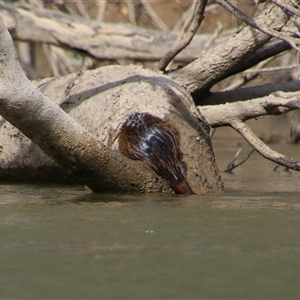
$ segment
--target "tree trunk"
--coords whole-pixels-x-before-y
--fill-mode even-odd
[[[64,167],[68,174],[68,178],[79,180],[96,192],[107,190],[111,191],[140,192],[169,191],[165,182],[141,163],[128,160],[119,153],[117,147],[118,129],[131,112],[150,112],[162,118],[171,120],[177,124],[181,135],[181,149],[187,170],[187,177],[195,193],[204,193],[223,190],[223,187],[211,145],[209,134],[209,127],[194,105],[189,94],[169,78],[141,68],[114,66],[71,75],[58,79],[47,79],[37,84],[37,88],[25,77],[18,63],[11,38],[1,21],[0,26],[0,95],[0,114],[6,119],[1,121],[0,136],[1,155],[0,168],[0,178],[4,180],[9,178],[38,180],[42,179],[54,181],[52,176],[64,177],[66,173],[57,164]],[[56,104],[48,98],[55,99]],[[23,131],[22,135],[16,128]],[[45,156],[44,151],[51,159]]]

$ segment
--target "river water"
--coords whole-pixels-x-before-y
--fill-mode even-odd
[[[222,194],[189,196],[92,194],[80,186],[14,185],[0,184],[0,299],[198,299],[202,298],[219,299],[295,299],[300,297],[300,174],[293,171],[287,172],[281,167],[274,171],[275,165],[254,153],[244,165],[236,169],[233,174],[222,173],[226,191]],[[233,140],[231,144],[225,144],[221,137],[215,143],[217,161],[221,172],[233,157],[238,148],[242,147],[241,160],[251,150],[246,144]],[[273,147],[288,156],[299,158],[299,146],[283,145]]]

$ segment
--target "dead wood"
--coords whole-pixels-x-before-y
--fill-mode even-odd
[[[300,171],[300,162],[293,159],[290,159],[279,153],[273,150],[269,147],[255,135],[249,127],[244,121],[254,118],[266,115],[279,115],[293,110],[300,109],[300,91],[292,93],[277,92],[265,97],[242,102],[228,103],[222,105],[210,106],[204,106],[199,108],[212,127],[226,126],[230,126],[241,134],[254,149],[264,157],[282,166],[295,170]]]
[[[198,58],[184,67],[176,70],[169,74],[170,77],[188,90],[192,94],[194,99],[197,104],[201,104],[202,99],[206,97],[212,86],[221,80],[232,74],[232,71],[236,69],[242,62],[246,62],[248,57],[255,54],[254,53],[268,42],[271,38],[268,34],[264,33],[249,26],[245,26],[234,35],[222,44],[217,45],[215,48],[209,50]],[[285,25],[288,20],[287,14],[274,4],[269,4],[255,19],[256,24],[265,26],[274,30],[278,30]]]
[[[293,110],[300,109],[300,92],[298,91],[296,92],[290,92],[286,93],[282,92],[276,92],[264,97],[259,98],[246,101],[241,101],[233,103],[226,103],[226,104],[202,106],[198,108],[208,121],[212,127],[230,126],[232,120],[238,119],[245,121],[250,119],[268,115],[278,115],[286,113]]]
[[[294,158],[289,158],[273,150],[269,147],[261,140],[257,137],[251,129],[245,123],[238,119],[234,119],[230,122],[230,126],[242,135],[252,147],[264,157],[267,159],[272,161],[289,169],[300,171],[300,162],[293,159]]]
[[[241,151],[241,149],[239,149],[236,154],[232,160],[227,166],[224,171],[226,173],[232,173],[233,170],[238,167],[245,163],[250,157],[255,150],[253,149],[250,151],[246,158],[245,158],[241,161],[239,163],[235,163],[235,162],[239,155]]]
[[[152,61],[159,61],[170,48],[172,48],[179,35],[179,32],[164,32],[136,27],[129,24],[117,24],[101,22],[66,14],[58,11],[54,11],[43,9],[37,9],[30,6],[14,6],[1,3],[0,8],[6,24],[12,29],[11,33],[14,40],[28,41],[46,43],[80,51],[80,53],[99,59],[110,60],[126,59]],[[188,61],[195,58],[201,51],[211,36],[211,34],[204,34],[200,35],[196,35],[188,47],[176,57],[176,61]]]
[[[241,101],[251,100],[264,97],[276,92],[280,91],[285,92],[295,92],[300,90],[300,80],[295,80],[282,83],[271,83],[250,87],[233,90],[211,93],[206,99],[203,103],[203,105],[216,105],[236,102]],[[250,115],[252,113],[249,111]]]
[[[118,129],[132,111],[144,111],[153,113],[162,118],[167,118],[176,123],[182,135],[181,149],[183,154],[183,159],[186,164],[188,179],[196,193],[210,192],[222,190],[222,183],[219,176],[209,138],[209,127],[197,111],[189,94],[169,78],[138,67],[112,66],[84,73],[74,74],[58,79],[48,79],[38,83],[38,89],[25,77],[18,62],[9,33],[1,21],[0,26],[0,58],[2,62],[0,66],[0,92],[1,96],[0,111],[2,118],[0,132],[1,157],[0,166],[0,179],[7,179],[10,173],[16,178],[27,176],[31,179],[43,175],[44,179],[59,173],[61,169],[56,164],[63,166],[69,176],[89,186],[94,192],[105,191],[143,192],[166,191],[167,187],[157,175],[140,163],[128,160],[117,151]],[[50,98],[55,99],[56,105]],[[54,160],[49,159],[44,153]]]
[[[203,193],[222,190],[222,184],[219,176],[209,138],[209,128],[203,121],[199,122],[192,115],[197,113],[191,100],[184,90],[175,84],[168,78],[138,67],[111,66],[91,71],[71,75],[57,79],[48,79],[36,84],[44,95],[52,98],[77,122],[89,133],[113,151],[111,156],[109,151],[105,152],[99,147],[98,152],[108,160],[117,155],[118,161],[126,167],[127,159],[119,158],[117,142],[119,128],[129,114],[135,111],[144,112],[150,112],[162,118],[169,119],[176,123],[180,130],[181,136],[181,148],[188,175],[188,179],[197,193]],[[3,161],[1,167],[0,178],[4,179],[7,174],[8,163],[12,168],[14,174],[25,174],[16,170],[38,170],[42,172],[33,172],[31,179],[37,179],[43,174],[43,180],[49,180],[48,175],[59,174],[60,168],[44,155],[38,147],[13,127],[6,122],[2,125],[0,144],[5,146],[2,150]],[[127,180],[130,185],[134,183],[133,190],[146,179],[141,174],[146,171],[147,175],[146,186],[139,190],[143,192],[166,190],[166,186],[160,187],[156,185],[161,183],[161,179],[151,172],[144,165],[138,166],[133,173],[127,173],[123,171],[123,166],[113,167],[112,174],[117,172],[119,177]],[[99,165],[99,176],[109,176],[109,174],[103,174],[103,168]],[[69,149],[64,149],[66,155],[72,155]],[[122,187],[126,192],[126,184]]]
[[[268,27],[263,24],[259,24],[254,20],[253,20],[231,4],[226,1],[222,0],[214,0],[219,4],[235,16],[250,26],[260,31],[269,35],[270,36],[284,41],[297,51],[300,51],[299,44],[299,36],[296,31],[295,31],[290,27],[282,27],[281,32]],[[283,5],[282,1],[271,1],[283,9],[282,11],[291,13],[295,15],[300,15],[300,10],[298,10],[292,6],[287,5]]]
[[[183,67],[168,73],[169,77],[163,76],[155,72],[131,66],[123,67],[108,67],[97,70],[70,75],[60,79],[49,79],[37,84],[44,95],[31,86],[26,90],[24,78],[17,76],[20,82],[11,79],[7,67],[4,62],[2,94],[3,100],[0,106],[0,111],[7,120],[2,120],[1,125],[0,140],[2,144],[3,170],[2,176],[7,176],[10,165],[6,162],[13,162],[14,174],[25,169],[28,175],[31,170],[43,170],[40,174],[65,174],[56,163],[64,167],[75,178],[83,181],[95,191],[114,190],[147,192],[167,190],[165,184],[151,171],[137,163],[128,161],[119,155],[117,147],[118,130],[128,115],[134,111],[153,113],[162,118],[171,120],[177,124],[181,132],[183,159],[186,164],[189,182],[197,193],[223,190],[211,147],[208,122],[212,127],[231,126],[236,130],[259,152],[265,157],[279,164],[295,170],[300,170],[299,163],[273,151],[257,138],[244,121],[251,118],[268,114],[279,114],[299,108],[298,94],[278,94],[270,95],[266,98],[215,106],[200,107],[198,111],[194,105],[191,94],[198,105],[208,95],[212,86],[221,80],[244,70],[269,57],[293,47],[297,49],[298,37],[293,28],[286,26],[291,19],[281,7],[278,0],[268,4],[254,20],[240,16],[249,26],[242,27],[237,33],[215,48],[202,52],[209,38],[197,48],[192,46],[188,49],[195,49],[193,55],[201,53],[200,57]],[[88,55],[102,59],[115,59],[124,58],[150,60],[158,60],[172,45],[179,35],[139,29],[131,26],[106,24],[45,10],[38,10],[26,7],[17,7],[1,4],[10,28],[15,39],[30,41],[37,41],[78,50]],[[47,97],[53,98],[69,115],[64,114],[53,105]],[[267,43],[273,36],[284,41],[269,45]],[[22,130],[34,143],[27,139],[6,121]],[[41,110],[43,118],[35,120]],[[55,122],[58,115],[60,133]],[[15,152],[10,150],[16,145],[20,145]],[[289,33],[288,38],[283,37],[284,33]],[[47,130],[51,131],[51,135],[45,135]],[[45,117],[44,109],[50,114]],[[52,159],[46,157],[43,151],[49,155]],[[198,12],[203,12],[198,4]],[[198,13],[198,21],[203,17]],[[65,136],[68,146],[63,142]],[[236,99],[242,99],[241,93]],[[27,110],[24,102],[30,106]],[[23,29],[29,27],[30,32]],[[55,137],[59,136],[58,142]]]

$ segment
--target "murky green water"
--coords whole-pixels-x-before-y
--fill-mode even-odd
[[[40,186],[20,185],[0,185],[0,299],[38,299],[198,299],[202,298],[243,299],[295,299],[300,297],[300,174],[293,172],[289,173],[280,168],[276,173],[272,171],[273,165],[255,155],[232,175],[222,174],[228,191],[221,195],[195,196],[186,197],[155,195],[93,195],[81,187]],[[230,150],[216,153],[219,165],[222,170],[235,152]],[[298,148],[290,147],[285,149],[296,155]]]

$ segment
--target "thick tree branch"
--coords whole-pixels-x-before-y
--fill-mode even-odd
[[[286,0],[282,1],[283,0],[270,0],[274,3],[283,9],[292,13],[295,15],[300,17],[300,10],[286,3]]]
[[[249,69],[250,68],[265,60],[275,56],[281,53],[290,49],[291,49],[290,45],[284,41],[274,41],[276,42],[269,43],[254,53],[249,57],[236,66],[236,68],[231,69],[231,72],[226,74],[226,77],[222,78],[223,79],[227,78],[228,77],[239,73]]]
[[[203,99],[201,95],[194,94],[194,100],[195,102],[202,105],[211,104],[211,105],[224,103],[229,102],[234,102],[246,99],[252,98],[254,96],[252,94],[254,89],[261,90],[263,89],[259,87],[249,88],[249,93],[247,88],[242,90],[245,93],[241,93],[241,89],[231,92],[226,91],[239,87],[248,82],[259,74],[259,70],[255,70],[258,73],[250,76],[244,76],[239,80],[235,80],[231,86],[225,88],[224,91],[212,93]],[[228,73],[224,74],[224,77],[220,77],[220,80],[224,79],[247,70],[252,67],[260,63],[264,64],[268,59],[275,58],[275,56],[287,50],[291,49],[289,44],[283,41],[275,41],[274,43],[268,44],[264,47],[256,52],[248,58],[244,60],[238,65],[234,68]],[[272,91],[276,91],[277,84],[273,84],[269,86],[272,87]],[[266,94],[258,96],[259,97],[265,96],[271,92],[269,92]],[[297,90],[296,87],[292,87],[292,91]],[[287,88],[282,91],[289,91]]]
[[[278,39],[280,39],[286,42],[297,51],[300,51],[300,49],[298,46],[299,41],[293,39],[291,36],[289,37],[285,34],[283,34],[275,30],[269,29],[268,27],[261,25],[257,24],[254,20],[250,18],[238,9],[226,1],[222,0],[215,0],[215,2],[216,2],[235,16],[250,26],[251,26],[256,29]],[[276,4],[281,7],[283,7],[277,3]],[[281,2],[279,1],[271,1],[274,2]],[[288,6],[285,5],[286,10]]]
[[[289,93],[278,92],[262,98],[245,101],[235,102],[237,103],[227,103],[222,105],[204,106],[198,108],[205,117],[212,127],[231,126],[232,120],[240,119],[240,120],[244,121],[262,116],[269,115],[278,115],[283,114],[296,109],[300,109],[300,94],[299,92]]]
[[[253,55],[264,45],[270,40],[270,36],[254,29],[252,27],[246,26],[237,33],[222,44],[210,50],[184,67],[169,74],[171,78],[186,88],[190,92],[192,93],[198,104],[200,104],[201,99],[206,96],[212,86],[230,74],[239,67],[239,65]],[[280,8],[273,4],[269,4],[266,8],[255,20],[256,24],[269,28],[273,30],[278,30],[285,25],[288,20],[287,16]]]
[[[278,91],[289,92],[295,92],[300,90],[300,83],[299,79],[294,81],[291,81],[283,83],[274,83],[276,84],[271,83],[263,85],[244,88],[233,90],[218,92],[213,93],[208,96],[206,100],[201,105],[216,105],[241,101],[251,100],[264,97],[270,95],[270,94]]]
[[[6,23],[13,29],[11,33],[15,40],[38,42],[51,44],[73,50],[77,50],[81,53],[99,59],[111,60],[126,59],[157,61],[172,47],[180,34],[173,32],[160,32],[156,30],[146,29],[137,27],[127,24],[121,24],[105,23],[66,14],[61,12],[35,8],[26,6],[16,6],[0,3],[1,13]],[[179,61],[188,61],[195,58],[196,54],[203,48],[212,35],[209,34],[195,35],[188,48],[184,49],[175,59]]]
[[[300,109],[300,92],[290,93],[278,92],[265,97],[242,102],[230,103],[214,106],[203,106],[198,108],[208,121],[212,127],[230,126],[240,133],[254,149],[267,159],[286,167],[295,170],[300,171],[300,162],[295,161],[286,157],[282,154],[278,153],[271,149],[259,139],[245,123],[244,121],[254,118],[266,115],[279,115],[296,109]]]
[[[178,54],[185,48],[187,47],[193,38],[197,31],[204,17],[203,16],[204,12],[207,2],[207,0],[197,0],[195,1],[194,2],[194,10],[193,19],[188,21],[185,25],[181,34],[181,35],[176,42],[173,48],[167,52],[158,64],[158,69],[162,71],[164,71],[168,65],[176,56]]]
[[[210,105],[226,103],[227,102],[234,102],[252,98],[254,97],[253,93],[257,93],[253,90],[259,90],[261,93],[263,89],[262,86],[257,86],[253,88],[243,89],[239,89],[235,91],[229,92],[229,90],[233,90],[238,88],[242,86],[258,76],[260,73],[260,68],[266,64],[268,64],[270,60],[275,59],[277,55],[291,48],[290,45],[285,42],[281,41],[277,41],[270,44],[259,50],[251,56],[240,63],[236,68],[232,69],[229,74],[225,74],[224,78],[219,78],[221,80],[244,71],[248,71],[251,67],[256,66],[251,70],[251,74],[242,74],[242,77],[239,79],[235,79],[233,83],[225,88],[221,91],[209,94],[203,101],[203,98],[196,95],[194,97],[194,101],[197,103],[201,103],[201,105],[205,105],[210,104]],[[273,84],[269,86],[272,88],[272,92],[283,88],[283,91],[289,91],[289,83],[287,88],[281,86],[283,85],[282,83],[276,90],[277,84]],[[294,84],[291,91],[299,90],[295,84]],[[255,97],[255,98],[264,96],[271,93],[269,92],[265,93]]]

